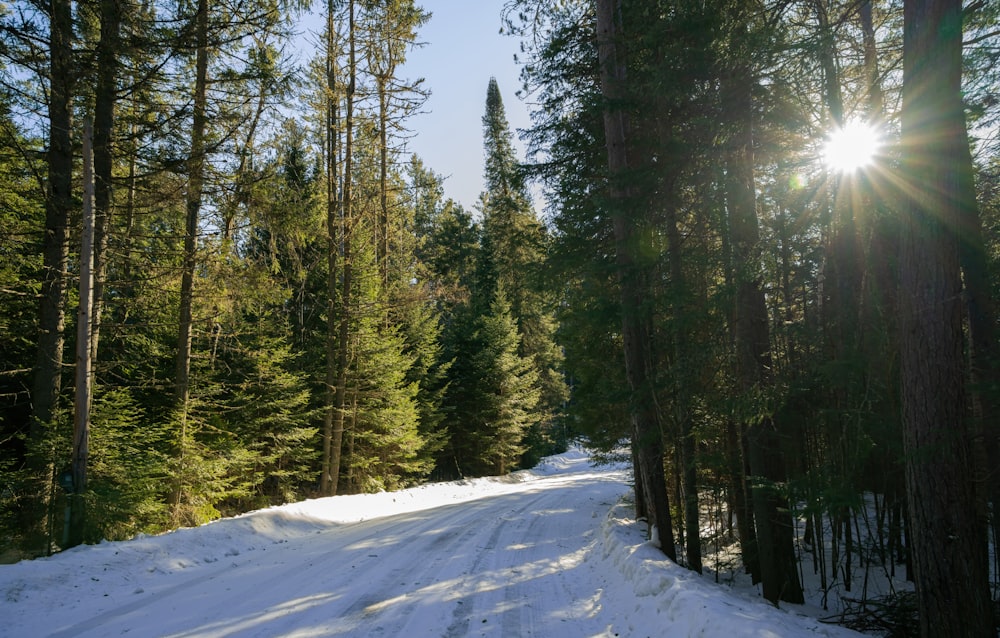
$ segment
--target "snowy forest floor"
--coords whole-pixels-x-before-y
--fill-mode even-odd
[[[816,620],[831,614],[816,605],[816,591],[807,587],[808,605],[774,607],[763,601],[743,577],[729,570],[717,585],[714,574],[698,575],[665,559],[645,538],[644,526],[633,519],[628,471],[621,466],[594,466],[585,450],[575,449],[545,460],[539,467],[507,476],[426,485],[394,493],[332,497],[281,506],[162,535],[74,548],[52,557],[0,566],[0,637],[160,636],[185,637],[271,636],[568,636],[848,636],[860,634]]]

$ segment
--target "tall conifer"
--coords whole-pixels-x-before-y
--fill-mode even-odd
[[[482,234],[480,264],[480,284],[485,287],[483,299],[490,303],[496,287],[502,287],[510,304],[510,310],[520,335],[520,354],[533,364],[541,392],[537,409],[543,414],[537,425],[543,429],[532,433],[539,447],[544,451],[559,410],[569,395],[562,373],[562,351],[555,345],[554,295],[542,283],[548,238],[547,231],[535,214],[523,172],[516,158],[512,136],[498,83],[492,77],[488,85],[483,122],[485,157]]]

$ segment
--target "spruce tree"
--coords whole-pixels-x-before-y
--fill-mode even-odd
[[[479,284],[482,299],[491,300],[498,289],[503,289],[521,337],[520,354],[533,365],[541,393],[538,409],[542,416],[537,422],[539,429],[531,433],[535,444],[527,461],[535,461],[540,454],[552,451],[551,432],[554,428],[559,410],[569,395],[563,375],[562,352],[555,343],[554,294],[543,283],[548,234],[534,212],[523,171],[518,164],[500,90],[495,78],[491,78],[487,87],[486,108],[483,121],[485,158],[482,231]]]
[[[524,436],[540,417],[536,409],[540,394],[537,384],[537,371],[530,360],[519,355],[520,338],[504,292],[502,288],[497,291],[486,312],[480,315],[468,307],[463,307],[452,327],[448,352],[453,356],[448,376],[449,382],[446,397],[450,457],[446,458],[445,471],[458,471],[458,476],[476,476],[505,473],[515,469],[524,451]]]

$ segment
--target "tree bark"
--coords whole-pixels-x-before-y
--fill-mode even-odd
[[[65,338],[65,308],[69,251],[69,215],[73,205],[72,194],[73,151],[72,146],[72,102],[74,83],[72,39],[72,3],[67,0],[52,0],[50,7],[50,51],[48,116],[49,120],[48,181],[45,203],[45,224],[43,240],[43,264],[38,323],[38,342],[33,371],[31,398],[32,411],[29,426],[29,438],[33,451],[31,463],[33,474],[39,479],[32,506],[25,511],[26,549],[33,554],[51,552],[51,538],[46,530],[51,508],[51,478],[55,473],[51,456],[45,449],[45,440],[53,423],[62,386],[62,372]]]
[[[113,130],[117,97],[118,59],[120,51],[121,0],[100,0],[100,40],[97,47],[97,85],[95,93],[94,127],[93,138],[95,230],[93,303],[91,315],[91,359],[96,363],[99,348],[105,281],[106,277],[108,236],[112,214],[113,196]]]
[[[328,272],[327,277],[327,321],[325,391],[326,410],[324,415],[323,438],[323,449],[321,465],[320,492],[324,495],[330,494],[333,472],[339,473],[339,443],[336,469],[333,465],[333,429],[337,380],[337,339],[338,329],[336,300],[338,292],[337,268],[339,248],[338,215],[339,211],[338,188],[338,102],[336,80],[337,59],[336,55],[334,17],[334,5],[332,0],[327,1],[327,108],[326,119],[327,227],[328,238],[327,249]]]
[[[376,235],[378,239],[377,260],[380,270],[384,293],[388,293],[389,285],[390,220],[388,196],[388,108],[387,73],[386,77],[381,75],[376,79],[379,108],[379,219]],[[394,66],[389,66],[389,74],[394,70]]]
[[[625,81],[624,54],[619,50],[622,42],[614,17],[620,8],[617,0],[597,0],[597,30],[601,88],[605,99],[604,124],[608,157],[617,266],[620,280],[623,342],[627,376],[631,391],[631,413],[632,443],[638,450],[636,454],[640,476],[636,479],[642,490],[654,539],[669,558],[677,561],[663,463],[663,441],[653,387],[648,308],[645,302],[644,277],[635,253],[639,214],[629,214],[628,207],[635,206],[634,190],[622,184],[630,167],[627,150],[628,136],[628,119],[619,102]]]
[[[925,637],[994,636],[993,609],[988,583],[985,530],[977,516],[970,447],[970,434],[965,411],[962,304],[958,230],[961,224],[962,206],[972,202],[962,191],[970,165],[964,162],[968,142],[961,95],[962,41],[962,4],[960,0],[904,0],[904,79],[901,121],[904,180],[904,218],[901,247],[901,370],[906,484],[921,635]]]
[[[874,122],[881,122],[884,105],[884,97],[879,70],[878,59],[877,43],[873,21],[873,10],[874,0],[861,0],[858,8],[860,24],[863,36],[865,78],[868,85],[868,116]]]
[[[43,254],[43,277],[39,321],[39,341],[33,377],[31,439],[37,443],[43,438],[52,420],[61,388],[65,322],[65,299],[69,244],[68,221],[72,202],[72,176],[73,160],[72,137],[72,95],[74,82],[72,40],[73,35],[71,2],[67,0],[53,0],[50,10],[50,78],[48,112],[49,117],[48,190],[45,203],[46,215]]]
[[[970,435],[974,443],[972,447],[975,472],[974,480],[978,490],[979,502],[977,506],[981,517],[989,525],[990,511],[987,504],[992,500],[992,539],[995,547],[1000,547],[1000,435],[1000,346],[996,327],[997,307],[990,280],[989,257],[975,191],[973,160],[962,121],[962,132],[951,140],[954,144],[953,167],[956,173],[956,190],[958,214],[959,257],[964,285],[964,295],[968,326],[969,393],[972,416]]]
[[[681,483],[683,487],[685,546],[687,564],[690,569],[699,573],[703,571],[701,547],[699,502],[697,472],[696,445],[691,404],[690,379],[696,374],[688,367],[691,362],[689,336],[685,327],[690,324],[687,316],[692,306],[688,293],[681,250],[682,242],[674,202],[667,202],[666,227],[668,243],[671,289],[673,300],[673,320],[675,328],[671,336],[674,353],[674,393],[673,402],[675,419],[679,428],[680,442]]]
[[[71,500],[68,546],[75,546],[83,543],[86,518],[87,469],[89,452],[90,411],[92,399],[92,330],[94,246],[95,237],[94,184],[94,172],[92,152],[93,124],[88,120],[85,124],[83,147],[83,196],[80,265],[79,300],[77,331],[75,384],[75,405],[72,456],[73,489]]]

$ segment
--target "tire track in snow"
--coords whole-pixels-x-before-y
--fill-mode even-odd
[[[609,507],[573,497],[578,481],[596,480],[608,487],[599,493],[618,494],[626,489],[619,477],[562,475],[528,482],[513,492],[446,506],[328,528],[308,536],[280,541],[232,556],[173,573],[152,575],[139,599],[122,597],[123,604],[109,607],[80,622],[59,629],[58,638],[127,634],[184,638],[315,635],[334,636],[400,636],[551,635],[563,616],[579,617],[571,608],[580,594],[572,584],[575,575],[561,573],[574,568],[598,524],[591,517],[598,508],[602,516]],[[149,626],[146,617],[156,617],[160,626]]]

